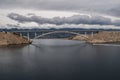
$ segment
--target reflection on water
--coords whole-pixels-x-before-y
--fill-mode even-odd
[[[1,47],[0,50],[0,80],[81,80],[119,80],[120,70],[120,46],[111,46],[95,45],[87,44],[84,42],[78,41],[58,40],[35,40],[33,43],[33,44],[25,46],[19,46]]]
[[[36,44],[34,45],[39,44],[40,47],[40,45],[45,46],[43,45],[50,46],[68,46],[75,45],[79,45],[83,43],[85,43],[85,41],[75,41],[67,40],[53,39],[37,39],[32,41],[34,42],[31,44]]]

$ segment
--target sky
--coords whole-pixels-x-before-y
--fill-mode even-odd
[[[34,28],[38,28],[43,29],[43,28],[47,29],[54,28],[60,29],[58,28],[75,28],[100,29],[120,29],[120,1],[118,0],[0,0],[0,28],[25,28],[29,29]]]

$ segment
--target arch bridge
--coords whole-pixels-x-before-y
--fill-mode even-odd
[[[22,37],[26,37],[29,39],[27,40],[33,39],[37,39],[41,38],[42,40],[42,37],[52,34],[57,33],[64,33],[71,34],[78,35],[82,37],[87,38],[87,36],[85,35],[89,34],[93,35],[95,32],[99,32],[97,31],[83,30],[67,30],[69,31],[65,30],[42,30],[44,31],[40,30],[38,31],[10,31],[17,34],[18,34]],[[52,36],[53,38],[55,37],[53,36]]]
[[[39,39],[40,37],[44,37],[44,36],[56,33],[65,33],[78,35],[84,37],[86,37],[86,35],[83,35],[79,33],[70,31],[51,31],[53,32],[44,33],[40,35],[34,37],[36,38],[33,39]]]

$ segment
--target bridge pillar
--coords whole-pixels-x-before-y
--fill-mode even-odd
[[[30,36],[28,31],[27,36],[28,40],[30,40]]]
[[[85,32],[85,37],[87,37],[87,32]]]
[[[94,33],[93,32],[92,33],[91,32],[92,38]]]
[[[37,37],[37,33],[35,31],[35,39]]]
[[[22,33],[20,31],[20,36],[22,39]]]

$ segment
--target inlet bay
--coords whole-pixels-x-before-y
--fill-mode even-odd
[[[111,80],[120,79],[119,75],[120,71],[120,47],[119,45],[115,46],[116,45],[112,46],[112,44],[108,45],[94,45],[88,44],[84,42],[80,41],[71,41],[67,40],[51,39],[44,39],[40,40],[37,40],[31,44],[30,45],[20,46],[16,46],[0,47],[0,80],[81,80],[104,80],[102,79]]]

